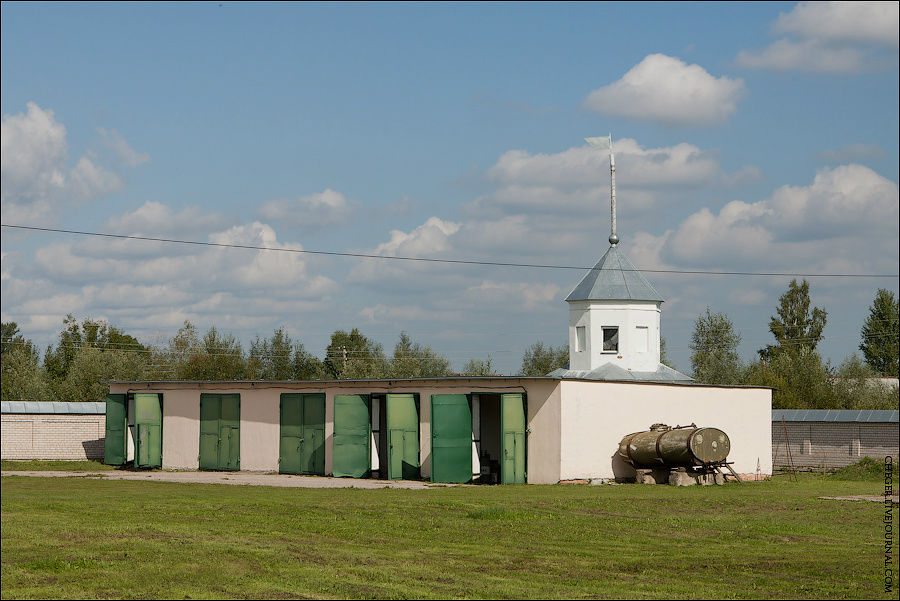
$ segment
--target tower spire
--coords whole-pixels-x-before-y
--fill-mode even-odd
[[[615,178],[615,162],[611,134],[604,137],[585,138],[589,145],[596,148],[609,150],[610,175],[610,200],[611,222],[611,232],[609,238],[609,242],[611,246],[616,246],[619,241],[616,231],[616,201]]]

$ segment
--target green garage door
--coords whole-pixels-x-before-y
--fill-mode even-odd
[[[109,394],[106,398],[105,435],[104,452],[104,463],[111,465],[123,465],[126,460],[126,433],[127,429],[126,414],[126,394]]]
[[[501,483],[506,484],[522,484],[526,483],[525,422],[525,411],[524,398],[522,394],[502,394],[501,399],[502,448]]]
[[[135,428],[136,434],[135,467],[161,467],[162,445],[161,431],[162,427],[162,402],[161,395],[153,393],[136,393],[134,397],[135,403]]]
[[[200,469],[230,471],[240,470],[240,394],[201,394],[200,405],[200,446],[199,465]]]
[[[388,435],[388,479],[416,479],[420,477],[419,450],[419,418],[415,394],[387,394],[386,399],[386,427]]]
[[[368,477],[371,467],[371,434],[370,399],[368,395],[334,395],[333,476]]]
[[[279,468],[281,473],[296,474],[312,474],[325,475],[324,455],[325,425],[325,397],[324,393],[302,394],[285,393],[281,395],[280,447]]]
[[[451,394],[447,395],[431,395],[431,442],[432,482],[463,483],[472,480],[472,416],[468,396],[463,394]]]

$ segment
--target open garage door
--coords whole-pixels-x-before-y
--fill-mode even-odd
[[[123,465],[126,460],[126,394],[109,394],[106,398],[105,432],[104,451],[104,463],[110,465]]]
[[[367,477],[371,469],[371,435],[370,400],[369,395],[335,395],[334,402],[333,476]]]
[[[464,394],[431,395],[431,456],[432,478],[433,482],[464,483],[472,480],[472,415],[468,396]]]

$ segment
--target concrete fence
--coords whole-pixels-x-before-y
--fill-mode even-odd
[[[59,402],[27,402],[3,401],[0,417],[2,450],[0,457],[5,460],[102,460],[104,452],[105,426],[105,403],[85,402],[81,403]]]
[[[866,456],[881,459],[887,456],[897,457],[900,452],[898,440],[898,411],[854,410],[773,410],[772,430],[773,468],[787,468],[791,466],[798,469],[831,471],[856,462]]]

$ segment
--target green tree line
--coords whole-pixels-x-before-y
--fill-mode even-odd
[[[246,352],[236,337],[213,326],[203,333],[187,321],[166,344],[155,346],[142,344],[134,337],[103,321],[89,318],[79,321],[68,314],[56,343],[48,346],[42,355],[32,341],[24,337],[15,322],[3,322],[2,327],[2,400],[21,400],[97,401],[105,399],[110,380],[318,380],[440,377],[453,375],[450,361],[430,347],[413,341],[405,332],[401,332],[392,354],[386,353],[382,345],[368,338],[357,329],[334,331],[322,359],[308,351],[300,341],[293,339],[282,326],[267,338],[255,337]],[[491,358],[468,360],[461,374],[473,376],[496,375]]]
[[[334,331],[323,357],[316,357],[282,327],[267,338],[256,337],[246,351],[234,336],[211,326],[204,334],[188,321],[163,345],[147,345],[107,322],[88,318],[80,322],[71,315],[65,318],[57,341],[42,353],[12,322],[2,323],[2,400],[103,400],[110,380],[319,380],[443,377],[453,374],[449,359],[401,332],[391,355],[382,346],[355,329]],[[811,305],[808,282],[791,281],[768,325],[775,342],[759,350],[757,359],[744,363],[737,351],[741,338],[727,315],[708,309],[697,318],[690,346],[692,376],[699,383],[774,387],[773,403],[776,408],[897,408],[897,390],[872,384],[877,376],[898,376],[898,303],[892,292],[879,289],[862,328],[859,349],[864,357],[853,354],[836,368],[823,360],[816,350],[827,322],[827,311]],[[568,364],[569,350],[566,344],[556,347],[537,341],[524,351],[518,375],[539,377]],[[469,376],[497,375],[491,357],[468,359],[460,373]],[[670,366],[661,339],[661,361]]]
[[[824,309],[812,306],[808,282],[792,280],[786,292],[780,297],[776,312],[769,321],[769,330],[775,341],[759,350],[757,360],[744,363],[737,352],[741,337],[726,314],[713,312],[709,307],[697,319],[691,341],[691,363],[694,379],[701,383],[715,384],[768,386],[773,388],[773,407],[799,409],[898,409],[898,388],[881,382],[880,377],[898,377],[898,302],[893,293],[884,289],[878,290],[861,329],[859,349],[863,354],[862,358],[854,352],[837,367],[825,362],[816,350],[827,322],[827,313]]]

